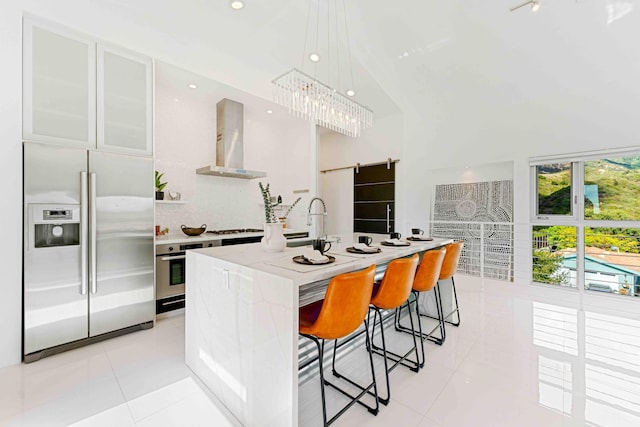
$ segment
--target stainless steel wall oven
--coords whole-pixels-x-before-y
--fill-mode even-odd
[[[156,315],[185,307],[186,252],[186,250],[260,242],[262,235],[248,235],[244,233],[262,233],[261,229],[234,229],[232,230],[219,230],[206,232],[217,236],[209,240],[201,240],[197,242],[187,243],[183,242],[160,244],[156,245]],[[300,232],[284,231],[287,239],[308,237],[308,232]],[[219,238],[218,235],[225,235],[225,238]]]
[[[156,312],[157,314],[185,307],[185,289],[186,267],[186,250],[217,246],[221,243],[210,241],[185,244],[164,244],[156,246]]]

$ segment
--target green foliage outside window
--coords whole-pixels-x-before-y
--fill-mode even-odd
[[[557,254],[553,253],[547,249],[533,249],[533,281],[538,283],[559,284],[568,284],[568,272],[561,272],[560,268],[562,264],[563,257]]]

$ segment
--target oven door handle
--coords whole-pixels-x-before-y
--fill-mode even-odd
[[[165,256],[160,258],[161,261],[167,261],[185,259],[186,257],[186,255],[180,255],[176,256]]]

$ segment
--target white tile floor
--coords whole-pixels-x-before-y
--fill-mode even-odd
[[[356,405],[336,422],[336,426],[403,426],[432,427],[485,426],[574,426],[590,425],[606,427],[640,426],[640,310],[627,314],[609,309],[583,310],[575,293],[559,291],[531,291],[530,287],[480,281],[460,275],[458,285],[463,322],[460,328],[447,327],[447,340],[442,347],[426,343],[427,366],[417,374],[401,367],[391,373],[392,396],[390,404],[375,417]],[[203,387],[184,364],[184,317],[179,314],[159,320],[156,327],[58,355],[27,365],[19,365],[0,369],[0,426],[224,426],[237,424]],[[311,414],[300,416],[304,427],[317,424],[317,401],[305,406],[304,400],[317,393],[318,381],[311,381],[301,387],[301,406],[308,407]],[[608,298],[602,302],[616,302]]]

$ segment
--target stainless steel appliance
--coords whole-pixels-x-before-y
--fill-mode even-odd
[[[263,236],[263,229],[244,228],[240,229],[210,230],[197,237],[198,242],[185,242],[169,244],[157,244],[156,249],[156,313],[158,314],[186,307],[185,305],[186,251],[192,249],[253,243],[259,242]],[[289,239],[308,237],[308,232],[285,231],[285,236]],[[210,241],[202,238],[205,234],[213,234]],[[255,235],[246,235],[248,232]]]
[[[154,314],[154,261],[153,164],[151,158],[29,143],[24,143],[24,264],[23,268],[24,310],[23,356],[26,363],[74,347],[134,330],[153,327]]]
[[[203,242],[176,244],[164,244],[156,246],[156,313],[158,314],[185,307],[186,250],[217,246],[220,246],[220,241],[210,241],[208,242]]]
[[[249,179],[265,177],[266,173],[261,171],[247,170],[243,168],[243,128],[244,118],[243,113],[244,109],[243,104],[225,98],[217,103],[217,118],[216,165],[206,166],[196,170],[197,174]]]

